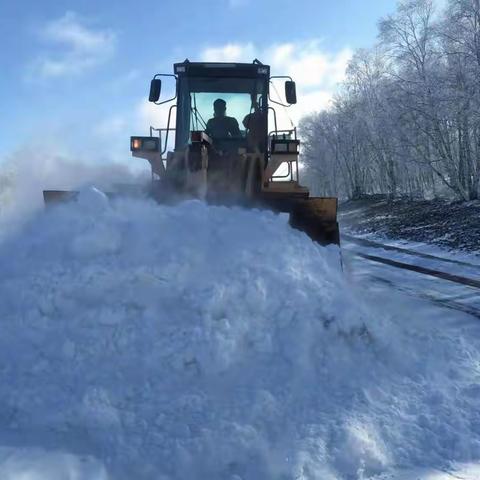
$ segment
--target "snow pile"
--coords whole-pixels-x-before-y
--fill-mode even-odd
[[[57,452],[48,452],[43,449],[37,448],[0,448],[0,478],[3,480],[75,480],[79,479],[98,480],[108,480],[108,475],[104,466],[94,459],[87,456],[78,456],[67,453]]]
[[[480,412],[478,408],[480,369],[479,344],[462,338],[411,331],[388,315],[380,315],[352,292],[339,269],[337,247],[320,248],[302,233],[289,229],[286,216],[265,212],[207,206],[194,200],[169,208],[145,201],[119,200],[109,204],[100,192],[91,190],[81,195],[79,202],[42,213],[0,244],[0,313],[1,323],[0,350],[0,444],[28,448],[49,450],[54,457],[37,479],[55,478],[51,464],[67,472],[58,478],[139,479],[356,479],[382,475],[399,466],[446,467],[450,461],[473,462],[480,458]],[[10,479],[25,475],[33,461],[9,460],[0,454],[0,477]]]

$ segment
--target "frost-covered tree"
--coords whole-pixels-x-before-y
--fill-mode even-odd
[[[448,194],[466,200],[479,198],[480,165],[480,0],[450,0],[443,12],[435,12],[432,0],[409,0],[400,2],[395,13],[379,21],[378,43],[371,50],[359,50],[353,57],[348,68],[346,78],[329,110],[306,118],[301,124],[304,140],[303,163],[315,192],[353,198],[366,194],[383,193],[392,196],[404,195],[428,197]]]

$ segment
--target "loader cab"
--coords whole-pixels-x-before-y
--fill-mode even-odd
[[[156,74],[151,82],[149,101],[159,105],[177,101],[170,107],[166,128],[158,128],[150,127],[150,138],[154,132],[158,132],[160,139],[159,152],[161,156],[166,153],[173,129],[175,133],[174,152],[182,152],[200,135],[209,134],[217,150],[222,151],[236,151],[245,150],[250,153],[265,154],[265,165],[276,150],[274,143],[278,138],[297,140],[295,127],[289,130],[278,130],[276,111],[268,102],[286,107],[297,103],[295,83],[290,76],[270,76],[270,67],[255,59],[252,63],[226,63],[190,62],[187,58],[184,62],[174,64],[174,74]],[[174,77],[176,82],[175,95],[171,98],[159,100],[163,77]],[[226,106],[224,115],[228,118],[223,123],[228,123],[232,128],[209,129],[210,124],[222,124],[216,117],[214,106],[215,101],[221,101]],[[277,101],[270,97],[270,88],[273,79],[285,79],[285,93],[282,100],[274,85],[273,88]],[[170,121],[174,110],[176,110],[176,123],[174,129]],[[131,149],[134,156],[140,156],[140,151],[132,144]],[[269,111],[271,119],[274,123],[269,126]],[[219,135],[222,130],[227,133]]]
[[[177,105],[175,150],[183,150],[191,141],[193,132],[203,131],[210,135],[216,147],[221,150],[236,150],[240,148],[251,149],[256,148],[264,153],[267,144],[269,67],[261,64],[213,63],[199,63],[185,62],[174,65],[174,70],[177,77]],[[214,103],[219,101],[227,106],[223,119],[220,112],[215,112]],[[231,128],[212,128],[212,126],[223,124]]]
[[[179,178],[183,175],[189,178],[194,174],[185,173],[189,168],[191,172],[208,170],[210,174],[224,170],[223,176],[231,169],[242,169],[246,161],[249,170],[239,176],[249,181],[254,176],[255,190],[272,191],[274,186],[277,190],[283,185],[298,192],[298,169],[299,146],[296,129],[290,120],[291,128],[287,130],[278,130],[276,110],[270,104],[280,105],[285,115],[286,108],[296,103],[296,93],[295,84],[290,76],[270,76],[270,67],[255,59],[252,63],[223,63],[191,62],[187,59],[181,63],[175,63],[173,74],[156,74],[151,82],[149,101],[159,105],[170,103],[166,128],[150,127],[150,135],[146,137],[131,137],[131,156],[147,159],[152,167],[152,180],[161,179],[178,171]],[[175,95],[165,100],[161,94],[162,81],[167,77],[175,81]],[[281,96],[272,79],[285,80],[285,93]],[[301,195],[305,195],[308,189],[302,187]],[[173,111],[176,119],[173,127]]]

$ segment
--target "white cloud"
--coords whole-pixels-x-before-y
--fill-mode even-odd
[[[201,61],[235,62],[245,62],[250,63],[256,57],[271,65],[272,75],[290,75],[297,83],[298,104],[287,109],[274,105],[277,113],[279,128],[291,128],[290,118],[296,125],[302,116],[312,112],[328,108],[330,102],[337,88],[338,83],[344,79],[346,67],[353,53],[347,47],[335,53],[328,52],[323,49],[319,41],[277,44],[266,48],[259,48],[251,43],[242,44],[236,43],[231,43],[221,46],[213,46],[206,48],[201,52],[199,57]],[[149,126],[165,128],[167,124],[168,111],[170,104],[160,106],[150,103],[147,99],[143,99],[137,103],[132,127],[134,131],[132,134],[147,135]],[[274,84],[280,95],[283,95],[283,79]],[[175,127],[175,108],[172,114],[170,126]],[[271,94],[275,100],[276,96],[273,87]],[[110,124],[113,129],[115,122],[111,119]],[[175,135],[171,132],[171,141]],[[166,99],[169,92],[165,92]]]
[[[136,124],[136,128],[147,129],[151,126],[155,128],[167,128],[168,114],[170,106],[175,103],[159,106],[150,102],[146,99],[142,99],[139,103],[136,110],[136,115],[137,119]],[[170,122],[170,127],[175,129],[176,115],[176,110],[175,107],[172,111]]]
[[[297,105],[293,107],[297,111],[294,115],[296,121],[303,116],[316,111],[324,110],[328,108],[332,99],[332,91],[326,90],[316,90],[302,94],[301,91],[298,99],[299,101]]]
[[[254,58],[258,58],[265,63],[271,65],[272,75],[289,75],[297,82],[297,90],[298,104],[288,110],[288,115],[297,123],[300,117],[311,112],[327,108],[339,84],[345,77],[345,72],[353,53],[348,47],[336,52],[326,51],[319,40],[312,40],[307,42],[295,42],[275,44],[265,48],[259,48],[251,43],[242,44],[238,43],[231,43],[221,46],[212,46],[204,49],[200,56],[202,61],[236,62],[245,62],[250,63]],[[286,113],[280,106],[277,110],[277,115],[288,121]],[[274,83],[281,96],[282,94],[282,85],[278,82]],[[273,97],[276,92],[272,91]]]
[[[217,47],[210,47],[203,50],[200,56],[202,61],[211,62],[241,62],[246,61],[251,62],[254,58],[256,49],[252,43],[244,44],[240,44],[230,43],[223,46]]]
[[[300,45],[292,43],[284,44],[272,47],[267,53],[267,58],[271,58],[272,69],[283,72],[287,75],[294,77],[299,85],[306,88],[313,87],[319,87],[331,91],[335,90],[339,82],[343,81],[348,63],[352,56],[352,52],[349,48],[345,48],[338,52],[334,53],[326,52],[321,49],[318,41],[314,41]]]
[[[89,28],[81,18],[75,12],[67,12],[63,17],[53,20],[45,25],[40,34],[44,41],[51,45],[52,49],[39,55],[32,67],[33,73],[43,78],[48,78],[80,74],[108,60],[113,54],[115,50],[116,36],[112,31]]]

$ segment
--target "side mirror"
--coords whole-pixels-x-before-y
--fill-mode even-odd
[[[160,97],[161,87],[161,79],[155,78],[153,78],[150,85],[149,100],[151,102],[156,102],[158,101]]]
[[[296,85],[294,81],[286,81],[285,84],[285,96],[287,103],[291,105],[297,103],[296,89]]]

